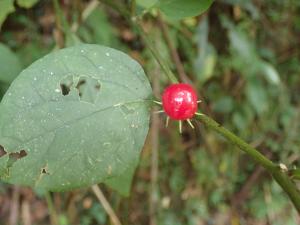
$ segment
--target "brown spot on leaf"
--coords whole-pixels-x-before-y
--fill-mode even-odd
[[[11,153],[9,154],[9,158],[15,160],[15,161],[24,157],[27,156],[27,152],[25,150],[21,150],[20,152]]]
[[[1,157],[7,154],[7,153],[4,149],[4,147],[0,145],[0,157]]]

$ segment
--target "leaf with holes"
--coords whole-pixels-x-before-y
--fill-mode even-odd
[[[110,48],[97,45],[79,45],[54,52],[37,61],[22,72],[12,84],[3,98],[0,108],[0,143],[5,154],[0,159],[0,177],[10,183],[35,187],[53,191],[60,191],[87,186],[105,181],[122,192],[123,186],[112,185],[111,181],[119,177],[130,183],[133,168],[135,168],[148,131],[150,114],[149,110],[152,97],[152,91],[148,81],[140,65],[124,53]]]

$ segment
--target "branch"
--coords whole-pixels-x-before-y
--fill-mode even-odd
[[[178,53],[172,41],[170,36],[168,27],[166,23],[163,20],[160,14],[158,14],[158,21],[163,35],[170,52],[171,57],[175,64],[176,68],[176,69],[181,80],[182,81],[186,83],[191,83],[190,79],[187,76],[185,72],[184,67],[181,61]]]
[[[149,38],[147,33],[144,29],[142,23],[142,21],[140,17],[131,15],[130,11],[125,8],[122,6],[117,4],[113,1],[109,0],[100,0],[100,2],[104,3],[112,8],[121,14],[133,28],[135,28],[143,40],[145,44],[150,51],[153,56],[161,67],[163,71],[168,78],[172,83],[178,83],[178,80],[169,67],[161,55],[156,49],[154,45],[154,41]],[[134,14],[134,4],[133,6],[132,4],[131,9]]]
[[[48,191],[45,195],[45,198],[47,203],[49,215],[51,224],[54,225],[59,225],[58,220],[58,216],[55,209],[51,195]]]
[[[263,155],[257,150],[228,130],[206,115],[197,113],[197,118],[204,124],[208,127],[220,134],[225,138],[232,144],[236,146],[241,150],[251,156],[255,161],[261,165],[268,171],[287,194],[297,210],[300,215],[300,193],[297,189],[296,185],[292,182],[285,172],[282,171],[279,166],[274,163],[267,158]]]
[[[159,129],[160,121],[159,116],[156,112],[160,109],[156,106],[154,106],[152,110],[152,121],[150,130],[151,134],[151,184],[149,204],[149,209],[150,225],[157,225],[157,217],[158,195],[158,186],[159,166],[158,168],[159,160],[159,151],[158,153],[159,145]],[[161,70],[158,64],[155,64],[152,81],[153,81],[153,89],[154,95],[158,100],[160,93],[160,84],[159,75]]]
[[[9,221],[9,225],[16,225],[18,224],[19,214],[19,207],[20,189],[18,186],[14,186],[13,188],[12,201],[10,210]]]
[[[164,60],[160,53],[155,49],[153,41],[147,36],[149,36],[145,31],[140,20],[137,17],[136,19],[136,23],[133,23],[135,27],[143,39],[145,44],[149,49],[151,53],[161,67],[165,74],[172,83],[178,83],[178,81],[176,77],[171,70],[167,64]]]
[[[108,214],[113,225],[122,225],[120,221],[116,215],[114,211],[105,197],[101,190],[98,186],[99,185],[93,185],[92,188],[93,191],[96,196],[106,212]]]
[[[64,34],[67,35],[69,32],[70,34],[70,29],[67,21],[62,10],[58,1],[59,0],[54,0],[53,3],[55,11],[56,18],[56,22],[59,29],[61,29]]]

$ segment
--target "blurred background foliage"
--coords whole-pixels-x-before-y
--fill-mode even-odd
[[[283,163],[290,168],[299,167],[300,143],[300,0],[271,0],[267,1],[255,0],[218,0],[201,16],[179,20],[166,18],[154,9],[144,16],[143,26],[168,64],[176,72],[177,68],[172,56],[172,48],[177,52],[185,71],[184,78],[196,87],[202,100],[200,109],[246,140],[274,161]],[[159,133],[157,162],[159,171],[154,179],[150,169],[155,167],[152,154],[154,144],[150,134],[145,146],[138,169],[135,175],[129,198],[125,198],[105,187],[102,187],[109,201],[124,224],[149,224],[149,220],[158,225],[175,225],[179,224],[196,225],[208,224],[257,225],[300,225],[300,219],[287,197],[267,173],[219,136],[207,130],[199,123],[194,131],[185,124],[183,134],[179,134],[176,123],[172,120],[168,128],[164,127],[165,116],[160,114],[154,135]],[[154,59],[138,34],[122,14],[122,8],[128,7],[128,1],[75,1],[65,0],[61,1],[62,10],[66,16],[72,35],[66,35],[59,26],[53,5],[51,0],[33,1],[18,0],[15,4],[15,12],[10,7],[8,16],[4,21],[5,15],[0,14],[0,18],[3,22],[0,35],[0,90],[2,96],[14,78],[27,66],[44,55],[60,47],[73,44],[79,41],[104,45],[119,49],[129,54],[141,63],[153,84],[157,83],[155,93],[159,98],[159,94],[168,83]],[[50,224],[71,225],[109,224],[107,215],[89,189],[79,190],[66,193],[55,193],[47,194],[26,188],[14,187],[0,182],[0,224]],[[140,13],[155,1],[139,0],[136,11]],[[69,44],[68,37],[76,37]],[[151,204],[154,209],[155,214],[151,214]]]

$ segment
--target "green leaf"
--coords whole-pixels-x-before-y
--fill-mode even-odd
[[[16,160],[9,169],[9,177],[4,180],[10,183],[35,187],[53,191],[62,191],[87,186],[125,175],[133,176],[129,173],[125,174],[126,169],[135,167],[148,131],[150,113],[149,106],[152,90],[142,68],[138,63],[122,52],[103,46],[85,44],[64,49],[54,52],[37,61],[23,71],[13,83],[4,97],[0,106],[0,143],[8,154],[24,150],[28,155]],[[123,187],[119,185],[118,190],[122,191]],[[86,91],[86,87],[93,90]]]
[[[268,97],[266,90],[261,81],[257,79],[253,79],[248,82],[246,88],[246,94],[249,101],[252,106],[255,110],[258,115],[263,113],[266,112],[269,106]]]
[[[257,52],[256,47],[253,41],[248,36],[245,31],[235,28],[231,22],[225,17],[222,17],[224,26],[229,30],[228,35],[230,42],[230,47],[232,54],[232,58],[233,58],[232,62],[236,69],[241,71],[249,78],[253,76],[260,74],[264,75],[266,80],[271,84],[279,85],[280,81],[280,77],[273,65],[263,60]]]
[[[290,175],[291,178],[295,180],[300,180],[300,169],[294,169],[289,171]]]
[[[140,6],[144,7],[145,8],[149,8],[155,5],[158,1],[159,0],[137,0],[136,3]]]
[[[221,98],[215,101],[214,102],[212,106],[214,111],[222,113],[230,113],[233,109],[234,105],[234,101],[233,101],[232,97],[228,96],[222,96]]]
[[[203,83],[213,76],[214,69],[216,64],[217,58],[216,52],[213,46],[208,41],[209,26],[207,17],[205,17],[201,22],[199,25],[197,32],[198,47],[199,51],[198,55],[194,63],[195,71],[197,71],[197,75],[199,80]]]
[[[1,26],[5,19],[6,19],[7,15],[15,11],[14,7],[13,2],[15,1],[11,0],[0,0],[0,29],[1,31]]]
[[[259,65],[259,69],[265,76],[266,80],[272,84],[278,85],[280,82],[280,77],[278,73],[274,67],[269,63],[262,61]]]
[[[79,27],[78,34],[85,42],[99,44],[109,46],[116,46],[118,40],[117,39],[117,33],[111,23],[110,23],[104,10],[99,7],[96,7],[92,12],[86,19],[83,24]]]
[[[8,88],[9,86],[9,85],[4,83],[0,82],[0,101]]]
[[[9,48],[4,45],[0,43],[0,82],[4,83],[8,85],[9,84],[17,77],[20,72],[22,68],[18,58],[17,57]]]
[[[34,40],[34,41],[22,44],[22,48],[18,49],[18,51],[16,52],[18,56],[18,58],[22,59],[22,65],[27,66],[28,66],[35,61],[40,58],[44,56],[48,53],[53,50],[54,46],[50,45],[49,46],[45,46],[37,40]]]
[[[105,184],[112,188],[112,189],[116,190],[122,195],[128,197],[130,192],[132,181],[134,175],[135,169],[138,163],[137,159],[136,162],[132,162],[128,168],[119,176],[111,178],[105,181]]]
[[[26,8],[30,8],[38,2],[40,0],[17,0],[17,4],[22,7]]]
[[[255,47],[246,34],[237,29],[233,28],[231,29],[229,29],[229,36],[231,48],[234,54],[237,54],[238,56],[239,57],[247,63],[249,63],[257,59],[257,55],[255,51]]]
[[[240,104],[234,113],[232,119],[232,121],[236,128],[239,129],[240,132],[246,132],[248,131],[247,127],[250,125],[253,120],[255,115],[253,114],[255,113],[249,104]]]
[[[184,0],[186,1],[180,0],[160,0],[157,5],[167,17],[177,20],[182,19],[187,17],[191,17],[199,15],[206,11],[210,6],[213,2],[213,0]]]

